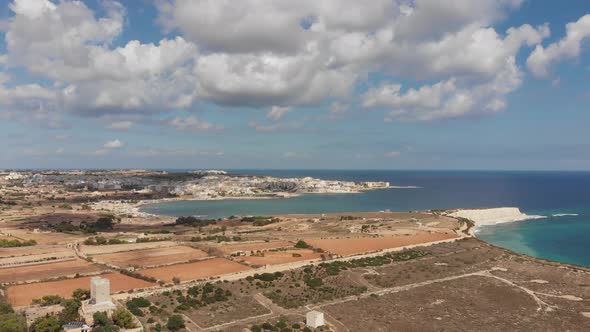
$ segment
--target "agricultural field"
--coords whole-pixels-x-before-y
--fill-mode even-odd
[[[172,282],[173,278],[177,278],[181,281],[187,281],[199,279],[204,279],[216,276],[249,270],[250,268],[244,265],[222,258],[215,258],[191,263],[179,264],[149,269],[139,270],[138,272],[144,275],[168,282]]]
[[[397,248],[431,242],[457,238],[457,234],[443,233],[438,233],[418,232],[412,235],[407,235],[376,237],[339,238],[321,239],[305,239],[305,242],[314,247],[341,256],[346,256],[376,251],[387,249]]]
[[[177,244],[172,241],[160,241],[158,242],[132,243],[124,244],[100,245],[84,245],[80,246],[80,251],[88,255],[97,255],[110,253],[123,252],[127,252],[135,250],[140,250],[156,248],[162,248],[176,246]]]
[[[53,253],[58,256],[73,254],[73,250],[62,246],[36,246],[34,247],[24,247],[8,248],[4,248],[0,249],[0,258],[17,257],[50,253]]]
[[[262,252],[253,255],[236,257],[236,259],[247,263],[251,265],[259,266],[284,264],[302,261],[317,260],[321,258],[322,254],[309,249],[292,249],[290,250],[275,250]]]
[[[15,307],[22,306],[30,304],[32,300],[37,299],[49,295],[58,295],[64,298],[70,298],[73,291],[79,288],[85,289],[89,289],[91,276],[71,279],[12,286],[8,288],[7,293],[8,302]],[[111,293],[115,293],[135,289],[152,287],[156,284],[137,279],[118,273],[101,274],[100,277],[110,279]]]
[[[185,246],[176,246],[172,247],[148,249],[97,255],[92,256],[96,261],[103,262],[123,268],[136,267],[155,266],[165,264],[170,264],[176,262],[184,262],[202,259],[208,257],[208,254],[200,250]]]
[[[267,242],[256,242],[244,243],[228,244],[218,245],[214,247],[222,251],[226,255],[230,255],[233,253],[241,251],[246,252],[250,252],[263,251],[272,249],[285,248],[293,247],[293,243],[286,241],[271,241]]]
[[[80,259],[74,259],[66,261],[53,262],[15,267],[10,267],[0,268],[0,283],[11,283],[29,281],[45,280],[52,278],[73,276],[77,274],[95,273],[104,270],[103,268]]]

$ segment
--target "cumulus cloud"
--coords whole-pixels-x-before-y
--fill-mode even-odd
[[[120,130],[125,131],[130,129],[134,124],[132,121],[117,121],[110,123],[107,128],[109,129],[116,130]]]
[[[179,36],[149,43],[135,40],[121,41],[127,13],[123,5],[113,0],[100,1],[101,9],[95,12],[81,1],[15,0],[8,6],[13,13],[5,25],[6,54],[0,56],[0,63],[9,67],[23,68],[41,81],[50,81],[46,86],[35,83],[19,86],[0,85],[0,103],[6,106],[2,112],[13,117],[25,110],[41,119],[64,113],[88,117],[123,119],[111,122],[109,129],[126,130],[146,116],[193,107],[196,102],[206,101],[229,106],[271,108],[266,117],[274,123],[266,125],[252,124],[258,131],[271,131],[288,127],[277,123],[289,110],[301,106],[329,106],[332,118],[345,111],[371,73],[381,73],[383,85],[369,88],[363,97],[363,105],[368,108],[390,108],[388,119],[431,120],[498,111],[506,107],[506,96],[520,86],[522,73],[515,59],[522,47],[534,47],[550,34],[548,27],[524,25],[499,32],[492,26],[521,4],[523,0],[452,0],[442,3],[438,0],[393,1],[389,0],[358,1],[354,0],[289,0],[261,1],[156,0],[160,25]],[[158,123],[178,130],[199,131],[219,128],[196,117],[176,117]],[[576,44],[575,32],[584,30],[578,22],[566,44]],[[53,124],[58,124],[61,114],[53,116]],[[549,46],[544,54],[553,54]]]
[[[124,142],[123,142],[118,139],[114,139],[116,140],[107,141],[103,146],[103,148],[108,149],[118,149],[123,147],[124,146]]]
[[[273,121],[277,121],[281,119],[284,115],[291,111],[291,107],[287,107],[273,106],[267,114],[267,118]]]
[[[159,112],[163,109],[182,108],[189,106],[194,96],[195,85],[192,69],[193,58],[197,53],[196,46],[180,37],[162,40],[157,44],[151,43],[143,44],[133,39],[123,46],[112,49],[111,43],[122,33],[125,11],[120,3],[108,0],[101,2],[106,16],[99,17],[81,1],[65,1],[57,3],[45,0],[15,0],[9,7],[14,13],[7,25],[6,31],[7,65],[19,66],[43,79],[49,79],[55,83],[51,88],[56,109],[62,109],[90,116],[101,116],[107,113]]]
[[[179,117],[177,116],[166,121],[167,125],[178,130],[189,131],[194,131],[192,132],[201,131],[206,131],[215,129],[219,129],[221,128],[210,123],[202,120],[195,116],[183,117]]]
[[[566,59],[578,58],[582,51],[582,42],[590,37],[590,13],[581,17],[578,21],[566,24],[566,35],[560,40],[547,46],[546,48],[541,45],[537,45],[535,49],[528,58],[526,63],[528,68],[536,77],[543,78],[549,76],[549,67],[553,64]]]

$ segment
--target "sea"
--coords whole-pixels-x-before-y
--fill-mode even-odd
[[[160,215],[179,216],[195,215],[204,218],[216,218],[234,215],[268,215],[302,213],[331,213],[377,211],[408,211],[436,209],[494,207],[517,207],[527,214],[545,217],[498,225],[477,228],[477,237],[490,243],[527,255],[590,267],[590,172],[508,171],[423,171],[357,170],[227,170],[235,174],[264,175],[280,177],[311,177],[334,180],[359,181],[388,181],[395,186],[414,186],[418,188],[395,188],[351,194],[309,194],[287,199],[198,201],[177,201],[143,206],[141,211]]]

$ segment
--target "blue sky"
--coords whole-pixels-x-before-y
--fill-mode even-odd
[[[220,168],[457,169],[590,170],[590,134],[586,127],[590,120],[590,2],[582,0],[555,1],[543,0],[457,0],[443,3],[435,0],[315,1],[190,1],[186,0],[136,1],[89,0],[82,2],[37,0],[4,1],[0,9],[0,137],[1,141],[0,168]]]

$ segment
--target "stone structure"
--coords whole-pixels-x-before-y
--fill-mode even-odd
[[[97,312],[106,312],[109,318],[116,306],[112,301],[110,294],[110,280],[98,277],[91,278],[91,296],[90,300],[82,302],[80,313],[87,323],[92,324],[93,322],[93,315]]]
[[[325,325],[324,320],[324,314],[321,312],[315,311],[311,311],[306,314],[306,325],[311,328],[317,328],[322,326]]]

